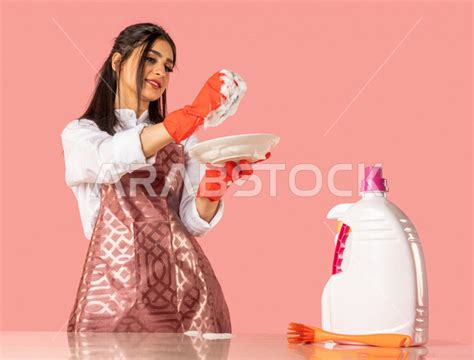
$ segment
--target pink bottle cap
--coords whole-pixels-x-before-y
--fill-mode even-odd
[[[384,192],[388,192],[388,187],[387,180],[382,177],[382,167],[378,166],[369,166],[365,168],[365,176],[361,183],[360,191],[363,192],[377,191]]]

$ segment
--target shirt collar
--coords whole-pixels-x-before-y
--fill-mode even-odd
[[[115,109],[115,113],[118,118],[120,121],[129,122],[135,122],[138,124],[142,122],[148,121],[149,119],[148,109],[143,112],[137,120],[135,110],[126,108],[121,108],[119,109]]]

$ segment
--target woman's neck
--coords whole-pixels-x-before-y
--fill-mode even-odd
[[[125,102],[116,102],[115,107],[115,109],[130,109],[134,111],[135,111],[137,120],[148,108],[148,103],[144,103],[139,106],[138,110],[136,104],[128,104]]]

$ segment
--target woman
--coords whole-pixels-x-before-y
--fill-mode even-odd
[[[70,121],[61,134],[66,164],[66,182],[72,189],[78,201],[84,232],[90,243],[76,299],[68,324],[68,332],[94,331],[107,332],[183,332],[190,331],[231,333],[231,324],[228,310],[221,288],[209,262],[194,236],[202,236],[220,221],[223,210],[222,195],[227,186],[216,187],[217,172],[208,169],[201,182],[199,162],[188,157],[187,150],[197,141],[193,133],[202,126],[216,126],[234,113],[246,89],[245,83],[238,75],[228,71],[217,72],[207,81],[192,104],[166,115],[166,91],[176,60],[176,46],[164,29],[154,24],[143,23],[126,27],[116,39],[109,56],[100,70],[96,89],[86,112],[77,120]],[[232,181],[230,174],[236,164],[228,162],[226,180]],[[236,171],[239,175],[252,173],[249,163],[244,171]],[[185,188],[188,177],[194,189]],[[173,171],[182,164],[186,172]],[[193,190],[199,186],[197,196]]]

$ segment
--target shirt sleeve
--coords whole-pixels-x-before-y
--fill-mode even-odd
[[[195,236],[201,236],[206,234],[211,229],[216,226],[222,217],[224,208],[224,203],[222,199],[220,201],[216,213],[210,222],[208,222],[201,218],[196,207],[196,193],[205,171],[205,165],[202,164],[197,160],[190,157],[188,152],[189,148],[196,144],[198,141],[195,135],[193,135],[184,141],[185,163],[185,172],[184,187],[180,205],[180,216],[183,223],[191,234]],[[188,188],[192,185],[192,189]]]
[[[134,127],[118,132],[113,135],[99,129],[94,121],[86,119],[72,120],[62,131],[61,136],[64,154],[66,172],[65,177],[68,186],[73,186],[83,183],[115,183],[126,173],[148,165],[152,165],[155,161],[155,156],[146,159],[142,149],[140,137],[141,132],[148,123],[142,123]]]

